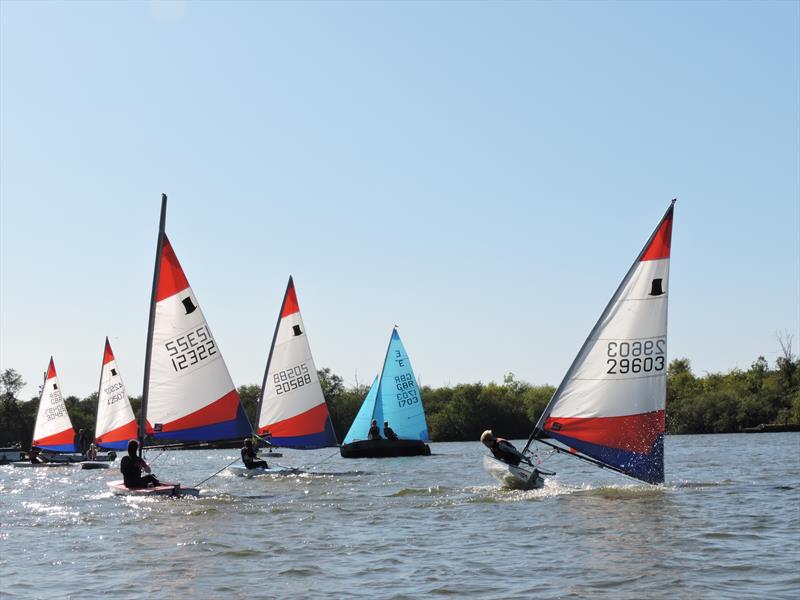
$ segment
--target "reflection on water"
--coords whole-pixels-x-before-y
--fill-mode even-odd
[[[346,461],[328,451],[286,451],[282,464],[313,469],[314,473],[246,479],[223,473],[204,484],[201,497],[184,499],[115,497],[106,490],[106,482],[119,477],[115,469],[89,472],[74,468],[29,470],[0,467],[0,584],[3,597],[36,598],[69,596],[135,598],[143,595],[213,597],[318,597],[323,591],[332,597],[415,598],[423,596],[553,598],[791,597],[800,584],[797,573],[800,532],[800,467],[796,461],[774,461],[770,447],[800,447],[800,435],[788,433],[747,436],[688,436],[667,438],[667,485],[651,487],[558,455],[547,463],[559,473],[540,489],[525,491],[499,489],[482,469],[480,443],[433,444],[434,457]],[[235,458],[231,451],[166,452],[152,465],[160,477],[189,484],[200,481]]]

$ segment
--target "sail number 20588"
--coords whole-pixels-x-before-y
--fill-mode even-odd
[[[665,340],[661,338],[646,340],[638,340],[630,342],[624,341],[609,341],[607,347],[607,374],[631,374],[646,373],[663,371],[665,367]]]

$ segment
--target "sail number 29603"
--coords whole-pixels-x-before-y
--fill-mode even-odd
[[[654,339],[630,341],[609,341],[607,345],[607,374],[618,375],[637,374],[641,373],[662,372],[665,367],[665,338],[655,338]]]

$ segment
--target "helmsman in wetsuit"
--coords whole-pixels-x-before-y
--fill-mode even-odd
[[[152,474],[149,466],[142,458],[137,455],[139,444],[137,440],[130,440],[128,443],[128,455],[121,459],[120,468],[124,481],[124,485],[129,488],[143,488],[160,485],[159,480]],[[142,471],[148,472],[148,475],[143,476]]]
[[[380,430],[375,419],[371,420],[371,426],[368,433],[368,440],[378,440],[382,439],[380,434]]]
[[[516,466],[522,461],[528,462],[525,456],[517,450],[515,446],[505,439],[494,436],[492,430],[485,430],[481,436],[480,440],[492,453],[495,458],[508,464]]]
[[[398,436],[389,426],[388,421],[384,421],[384,425],[383,429],[384,435],[387,440],[398,440]]]
[[[257,460],[257,450],[253,448],[253,442],[251,438],[246,438],[244,441],[244,446],[241,450],[241,454],[242,460],[246,468],[250,469],[257,468],[269,469],[268,464],[262,460]]]

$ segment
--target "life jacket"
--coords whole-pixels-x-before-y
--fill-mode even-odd
[[[490,450],[496,459],[517,466],[520,462],[520,458],[519,456],[500,447],[500,442],[504,442],[510,445],[509,441],[503,438],[495,438],[490,448]]]

